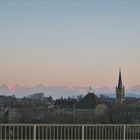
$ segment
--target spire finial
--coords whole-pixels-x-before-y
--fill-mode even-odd
[[[91,84],[89,89],[91,90]]]
[[[119,64],[119,72],[121,72],[121,66]]]
[[[122,80],[121,71],[121,67],[119,67],[119,77],[118,84],[118,88],[122,88]]]
[[[94,93],[93,88],[92,90],[91,84],[88,91],[88,93]]]

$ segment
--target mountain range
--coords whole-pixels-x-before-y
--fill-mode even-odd
[[[32,87],[26,87],[17,85],[15,86],[7,85],[5,84],[0,86],[0,95],[7,95],[7,96],[11,95],[15,95],[15,96],[20,98],[21,97],[32,95],[32,94],[41,92],[45,94],[45,96],[49,96],[51,95],[54,99],[59,98],[62,96],[64,97],[73,96],[77,96],[83,94],[81,95],[86,95],[89,89],[89,87],[67,86],[45,86],[44,84],[40,84],[36,86]],[[93,88],[93,90],[98,97],[101,94],[105,94],[103,95],[115,98],[115,88],[104,87],[100,88]],[[135,97],[139,98],[140,96],[140,85],[136,85],[131,87],[127,89],[126,90],[126,96],[131,97]]]

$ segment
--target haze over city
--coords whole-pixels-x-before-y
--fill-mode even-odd
[[[48,0],[44,1],[19,1],[15,0],[13,1],[1,1],[0,4],[0,65],[0,85],[4,84],[13,85],[34,86],[41,83],[52,86],[53,85],[86,86],[87,88],[90,84],[96,88],[107,86],[113,88],[117,83],[119,66],[121,66],[123,78],[123,81],[126,87],[130,87],[134,85],[140,85],[140,78],[139,74],[140,68],[140,64],[138,60],[140,60],[140,42],[139,38],[140,34],[140,1],[105,1],[107,2],[99,1],[53,1]]]

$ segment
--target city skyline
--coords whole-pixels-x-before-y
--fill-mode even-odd
[[[20,1],[15,0],[11,1],[0,1],[0,16],[1,20],[0,25],[0,62],[1,66],[0,75],[0,85],[5,83],[11,85],[19,85],[32,86],[40,84],[38,83],[43,83],[47,85],[58,85],[81,86],[89,86],[90,84],[97,88],[105,86],[111,87],[115,87],[118,79],[118,74],[119,66],[121,66],[124,85],[128,88],[134,85],[140,85],[139,70],[140,72],[140,65],[138,61],[140,58],[139,54],[140,50],[140,43],[139,39],[140,31],[140,2],[135,0],[133,1],[87,1],[49,1],[51,0],[43,1]]]

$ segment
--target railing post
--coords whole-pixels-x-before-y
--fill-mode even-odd
[[[125,138],[126,134],[125,136],[126,132],[126,126],[124,124],[123,129],[123,140],[127,139]]]
[[[84,140],[84,127],[86,126],[82,125],[82,140]]]
[[[36,125],[34,125],[34,140],[36,140]]]

